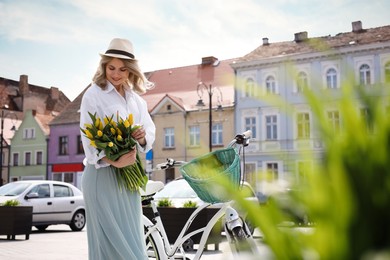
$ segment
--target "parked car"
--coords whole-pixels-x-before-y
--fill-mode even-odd
[[[200,199],[195,192],[187,182],[186,180],[181,177],[166,184],[164,188],[159,192],[155,194],[154,198],[157,203],[161,200],[167,199],[171,201],[173,207],[183,207],[184,203],[188,201],[196,202],[197,206],[204,204],[205,202]],[[243,182],[242,188],[247,197],[245,198],[253,202],[257,204],[260,203],[253,189],[249,183]],[[246,218],[246,213],[242,211],[238,208],[239,214],[240,212],[241,217]],[[254,229],[252,224],[247,220],[247,224],[252,232],[252,234]],[[211,207],[218,207],[222,204],[217,203],[210,206]]]
[[[49,225],[60,224],[68,224],[73,231],[81,231],[84,227],[86,223],[85,210],[85,206],[82,192],[74,186],[68,183],[56,181],[42,180],[28,180],[24,181],[20,181],[12,182],[0,187],[0,203],[3,203],[8,200],[17,200],[24,206],[33,206],[33,216],[32,225],[41,231],[45,230]]]

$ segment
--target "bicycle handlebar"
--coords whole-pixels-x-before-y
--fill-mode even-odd
[[[249,145],[249,141],[252,135],[252,134],[251,130],[247,130],[241,134],[237,134],[233,140],[229,143],[228,147],[231,147],[237,144],[239,145],[243,145],[244,147]],[[163,170],[175,167],[178,167],[183,165],[187,163],[188,162],[182,161],[177,161],[171,158],[167,158],[166,162],[161,163],[157,164],[153,171],[158,170]]]

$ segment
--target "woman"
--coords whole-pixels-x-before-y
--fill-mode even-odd
[[[131,42],[125,39],[114,38],[111,42],[107,51],[101,55],[101,61],[93,80],[93,84],[88,88],[83,96],[80,112],[80,127],[83,128],[92,122],[87,112],[94,113],[100,118],[118,114],[122,118],[126,118],[131,113],[134,119],[134,123],[142,126],[132,134],[137,141],[136,149],[122,156],[114,162],[105,157],[104,151],[99,153],[90,143],[89,139],[82,134],[82,141],[86,156],[82,184],[82,188],[86,205],[88,248],[89,259],[93,260],[120,259],[147,259],[143,235],[141,198],[139,191],[130,191],[126,189],[119,188],[114,167],[121,168],[136,163],[136,152],[146,152],[150,150],[155,139],[155,126],[148,112],[146,102],[136,93],[144,93],[147,85],[150,85],[139,68],[135,59]]]

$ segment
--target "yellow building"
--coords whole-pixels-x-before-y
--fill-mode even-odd
[[[148,172],[157,164],[165,161],[169,158],[182,161],[187,161],[213,150],[225,147],[235,135],[234,124],[234,72],[230,65],[235,60],[219,60],[213,57],[204,57],[201,64],[183,67],[160,70],[148,73],[149,80],[155,83],[155,88],[142,95],[148,104],[149,110],[156,126],[156,140],[153,147],[153,156],[148,155],[146,168]],[[150,174],[150,179],[167,182],[181,176],[178,168],[164,171],[156,171]],[[198,106],[199,102],[204,105],[202,109]],[[210,115],[212,124],[210,129]],[[210,131],[211,133],[211,146],[210,143]]]

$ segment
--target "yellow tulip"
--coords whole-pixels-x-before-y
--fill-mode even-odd
[[[120,129],[118,127],[116,130],[118,134],[118,135],[122,135],[122,133]]]
[[[118,141],[122,141],[123,139],[121,135],[118,135],[117,138]]]
[[[96,125],[94,126],[98,128],[100,123],[100,118],[97,118],[94,125]]]
[[[96,148],[97,147],[95,141],[91,140],[90,143],[90,145]]]
[[[100,120],[99,123],[99,127],[97,127],[101,130],[103,130],[103,124]]]
[[[98,137],[102,137],[103,136],[103,132],[100,130],[98,130],[97,133]]]
[[[104,119],[104,123],[105,125],[109,124],[109,120],[106,116]]]
[[[113,147],[114,143],[113,145],[113,142],[109,142],[108,145],[109,147]]]
[[[134,122],[133,115],[134,114],[129,114],[128,119],[127,119],[130,125],[133,125],[133,120]]]
[[[131,127],[130,126],[130,124],[128,120],[125,120],[124,122],[124,126],[127,128]]]
[[[92,128],[92,125],[87,123],[85,123],[84,126],[87,130],[87,128]]]
[[[91,139],[93,138],[93,136],[90,132],[89,130],[85,130],[85,133],[88,138]]]
[[[114,135],[115,135],[116,131],[114,128],[110,128],[111,133]]]

